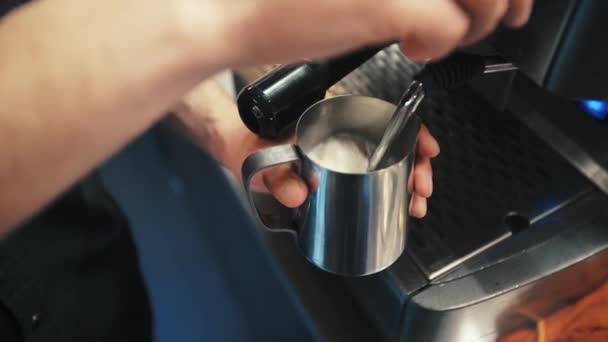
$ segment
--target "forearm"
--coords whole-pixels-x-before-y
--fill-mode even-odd
[[[211,78],[200,83],[185,96],[181,100],[173,109],[174,117],[172,121],[178,129],[196,144],[218,158],[221,163],[227,163],[221,158],[226,155],[229,142],[224,140],[234,131],[238,131],[241,124],[235,102],[215,79]]]
[[[0,23],[0,161],[0,236],[37,210],[160,118],[173,103],[204,77],[214,71],[213,62],[197,61],[190,64],[192,51],[188,51],[188,34],[173,25],[176,18],[156,8],[125,8],[130,2],[104,1],[45,0],[36,2],[4,18]],[[145,14],[150,24],[138,20],[136,25],[131,25],[129,15],[138,11],[159,11]]]

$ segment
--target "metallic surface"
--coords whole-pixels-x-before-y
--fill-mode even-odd
[[[348,286],[376,324],[389,340],[397,340],[399,334],[404,341],[430,340],[441,335],[452,342],[460,340],[439,333],[443,328],[459,337],[457,329],[468,329],[473,335],[478,327],[487,340],[495,341],[497,334],[492,328],[497,324],[506,325],[510,320],[493,314],[508,313],[510,303],[515,303],[507,294],[522,287],[541,289],[534,284],[558,284],[555,280],[543,283],[532,273],[525,273],[527,280],[508,276],[525,270],[528,265],[534,265],[545,257],[540,246],[570,227],[587,225],[602,205],[601,196],[593,190],[593,185],[531,130],[508,113],[498,111],[469,89],[465,88],[424,100],[419,111],[421,117],[439,141],[443,152],[433,162],[435,191],[429,202],[429,215],[423,220],[413,219],[406,248],[408,252],[387,270],[371,277],[347,280]],[[418,68],[400,57],[397,49],[387,49],[357,70],[334,88],[337,93],[371,94],[395,103]],[[457,309],[455,304],[442,310],[438,304],[432,310],[426,307],[433,300],[446,304],[453,299],[466,298],[467,287],[460,287],[458,291],[442,292],[448,282],[468,279],[467,285],[475,284],[478,272],[488,272],[507,260],[524,255],[528,256],[511,265],[518,268],[499,269],[504,273],[501,284],[492,283],[490,277],[475,286],[488,290],[485,294]],[[565,257],[554,260],[554,272],[590,256],[588,248],[575,243],[573,250],[565,251],[574,237],[570,235],[558,245]],[[512,211],[530,220],[532,226],[512,236],[502,218]],[[602,228],[601,224],[597,223],[584,233],[594,235],[600,248],[606,240],[594,230]],[[497,83],[506,78],[511,83],[514,73],[486,75]],[[429,288],[434,288],[433,298],[423,296]],[[471,290],[470,299],[483,292]],[[536,247],[537,254],[525,254]],[[416,339],[417,333],[429,338]],[[485,340],[481,337],[461,340]]]
[[[541,230],[552,230],[553,234],[543,241],[534,243],[505,259],[479,270],[473,274],[437,283],[426,288],[413,296],[406,305],[400,340],[407,341],[493,341],[515,330],[528,326],[537,317],[552,312],[583,295],[608,280],[608,230],[604,229],[608,222],[608,213],[602,209],[608,205],[607,198],[596,192],[561,212],[558,216],[545,219],[530,229]]]
[[[424,96],[424,89],[422,84],[418,81],[413,81],[409,86],[401,99],[397,104],[395,112],[392,116],[380,141],[374,150],[370,158],[368,170],[371,171],[375,170],[386,162],[386,153],[399,137],[401,132],[415,113]]]
[[[449,96],[430,98],[420,109],[421,116],[440,143],[442,151],[438,158],[433,160],[434,178],[434,193],[429,202],[429,214],[424,220],[413,220],[411,244],[407,249],[422,270],[432,279],[452,269],[468,258],[511,234],[510,230],[503,220],[508,213],[516,212],[527,218],[533,218],[552,210],[564,202],[589,188],[590,184],[545,144],[521,124],[506,113],[498,112],[480,100],[471,101],[476,95],[466,89],[457,89]]]
[[[519,99],[515,99],[511,103],[509,110],[521,120],[525,125],[539,136],[544,141],[551,146],[574,167],[604,193],[608,195],[608,171],[602,167],[598,161],[591,155],[582,148],[574,141],[532,107]]]
[[[554,209],[570,199],[591,188],[590,183],[548,146],[510,114],[498,111],[468,88],[458,88],[447,94],[440,93],[423,101],[418,111],[421,118],[441,145],[441,154],[433,161],[434,183],[434,194],[429,200],[428,216],[421,220],[412,219],[406,250],[428,279],[433,279],[453,269],[461,262],[476,255],[493,244],[510,236],[510,230],[503,222],[504,215],[514,211],[528,218],[537,217]],[[342,93],[368,94],[391,102],[397,103],[420,66],[409,63],[401,54],[396,45],[381,52],[334,87],[331,95]],[[500,79],[503,74],[498,73],[485,76],[489,79]]]
[[[604,67],[608,56],[608,49],[603,43],[605,34],[602,28],[608,17],[608,1],[551,0],[536,0],[529,23],[519,30],[511,30],[505,27],[486,40],[498,53],[519,67],[522,73],[534,81],[538,86],[555,95],[573,99],[606,99],[608,95],[607,90],[608,69]]]
[[[514,65],[512,63],[506,62],[498,62],[494,63],[490,63],[486,64],[484,72],[484,74],[488,74],[502,72],[517,70],[518,68]]]
[[[297,147],[291,145],[274,147],[254,153],[244,162],[243,177],[248,193],[251,179],[258,171],[281,163],[299,161],[301,172],[308,184],[310,192],[305,204],[298,209],[292,226],[279,231],[290,231],[295,237],[304,256],[317,266],[327,271],[341,275],[358,276],[376,273],[391,265],[403,252],[409,220],[409,195],[407,191],[407,183],[411,167],[412,153],[419,125],[418,120],[414,120],[400,135],[401,144],[391,147],[388,153],[394,163],[386,168],[370,173],[354,174],[338,173],[322,166],[308,157],[311,150],[327,137],[346,132],[364,137],[372,141],[379,141],[396,106],[377,99],[359,96],[339,96],[318,103],[307,110],[298,123],[296,130]]]
[[[424,99],[419,111],[420,116],[439,141],[442,151],[439,157],[433,160],[434,193],[429,202],[429,213],[424,220],[411,219],[405,254],[386,270],[368,277],[347,279],[346,284],[388,340],[492,341],[531,320],[523,314],[531,306],[555,307],[557,299],[572,298],[605,280],[608,268],[606,228],[608,219],[605,214],[606,198],[581,174],[531,129],[509,113],[498,111],[467,87]],[[332,88],[328,95],[349,93],[368,95],[396,103],[420,66],[410,63],[401,56],[397,47],[393,46],[383,51]],[[581,118],[561,101],[542,100],[552,104],[539,111],[546,117],[558,120],[562,131],[572,128],[567,135],[578,134],[576,142],[586,139],[594,151],[593,159],[606,167],[608,158],[604,131],[588,117]],[[515,213],[530,222],[530,227],[512,234],[504,219],[508,213]],[[538,102],[541,97],[530,89],[518,85],[501,98],[501,103],[512,105],[510,93],[526,93]],[[485,76],[500,83],[503,77],[516,84],[512,72]],[[576,127],[584,127],[583,132],[576,132]]]
[[[407,88],[405,92],[397,104],[397,108],[387,127],[388,127],[379,143],[371,156],[368,170],[372,171],[383,165],[385,161],[384,155],[388,149],[395,141],[399,135],[399,133],[407,124],[416,111],[425,96],[423,84],[415,79]],[[510,63],[506,62],[499,58],[487,57],[486,64],[484,70],[484,74],[490,74],[517,70],[517,67]]]
[[[407,124],[416,111],[425,96],[423,84],[415,79],[407,88],[405,92],[397,104],[397,108],[387,127],[388,127],[378,145],[371,155],[368,171],[374,171],[385,162],[385,154],[389,147],[394,143],[400,132]],[[517,70],[517,67],[497,57],[487,57],[486,64],[484,70],[484,74],[490,74]]]
[[[486,251],[464,262],[451,272],[445,274],[430,282],[432,284],[439,284],[474,275],[478,272],[497,265],[534,247],[543,243],[557,234],[568,228],[568,225],[561,225],[547,224],[550,223],[561,222],[564,212],[576,213],[571,208],[580,208],[579,200],[585,204],[597,199],[598,194],[593,194],[594,190],[590,190],[565,202],[555,211],[543,216],[535,218],[530,222],[530,226],[526,229],[524,234],[517,234]]]
[[[534,13],[531,19],[525,27],[519,30],[502,29],[488,39],[488,43],[497,49],[499,53],[510,61],[515,61],[520,70],[540,85],[546,85],[555,59],[558,53],[563,35],[567,29],[568,19],[572,14],[578,1],[568,0],[537,0],[535,4]]]
[[[419,64],[415,64],[406,59],[401,52],[398,44],[395,44],[381,51],[372,58],[328,90],[327,97],[345,94],[354,94],[370,96],[382,99],[396,104],[402,96],[416,73],[422,69],[423,65]]]

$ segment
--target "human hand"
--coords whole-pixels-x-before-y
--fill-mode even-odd
[[[305,58],[312,58],[336,54],[359,46],[401,39],[404,52],[411,59],[417,61],[440,58],[456,47],[470,44],[489,34],[501,20],[510,27],[519,27],[525,24],[531,12],[533,0],[386,0],[379,2],[364,0],[320,0],[316,1],[298,0],[242,0],[238,1],[221,1],[221,16],[225,25],[222,31],[227,34],[232,65],[283,63]]]
[[[408,190],[412,195],[410,206],[410,214],[415,217],[421,218],[425,216],[427,211],[427,199],[431,196],[433,189],[431,159],[439,155],[439,145],[426,127],[422,126],[417,139],[415,166],[408,183]],[[285,206],[294,208],[302,205],[308,194],[308,188],[305,182],[296,172],[294,165],[280,165],[263,171],[256,175],[252,181],[252,190],[260,192],[270,192],[280,202]],[[217,158],[229,162],[224,164],[240,179],[241,174],[241,166],[246,157],[256,151],[276,144],[276,142],[266,141],[254,135],[241,124],[241,128],[233,133],[235,138],[240,138],[239,144],[235,144],[233,149],[225,151],[226,155]],[[292,137],[284,143],[294,143],[296,138]]]
[[[247,129],[240,119],[235,104],[214,81],[206,81],[190,93],[182,105],[176,111],[176,115],[187,129],[194,140],[207,150],[239,179],[241,179],[241,168],[244,161],[249,155],[260,149],[276,145],[277,141],[270,141],[260,138]],[[416,159],[413,172],[408,184],[408,189],[412,195],[410,210],[411,215],[417,217],[425,216],[427,209],[426,199],[431,196],[433,189],[431,159],[439,155],[439,144],[424,125],[418,136],[416,151]],[[267,169],[257,174],[252,181],[252,190],[259,192],[270,192],[282,204],[289,207],[299,207],[305,200],[309,190],[303,179],[299,177],[292,165],[283,165]],[[292,137],[286,141],[278,143],[294,143],[296,138]]]
[[[410,206],[410,214],[415,217],[421,218],[425,216],[427,211],[427,199],[432,195],[433,187],[431,159],[439,155],[439,145],[426,126],[422,126],[417,138],[416,157],[414,169],[408,182],[408,190],[412,195]],[[258,191],[270,191],[276,199],[284,205],[290,207],[299,207],[304,201],[308,193],[308,189],[305,183],[297,174],[293,165],[281,165],[266,170],[257,175],[252,182],[252,188]],[[255,137],[250,140],[250,153],[262,148],[268,147],[269,143]],[[240,169],[233,172],[240,173]],[[291,138],[290,143],[295,139]]]

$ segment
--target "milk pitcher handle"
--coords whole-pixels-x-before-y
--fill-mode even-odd
[[[294,235],[296,234],[295,227],[275,228],[271,228],[262,221],[260,214],[255,204],[251,190],[251,180],[257,173],[267,168],[290,162],[300,161],[298,149],[295,145],[280,145],[260,150],[247,157],[242,166],[242,179],[247,195],[250,204],[258,221],[261,222],[264,227],[273,232],[286,232]]]

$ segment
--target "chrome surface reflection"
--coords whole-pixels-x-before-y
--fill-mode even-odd
[[[387,167],[373,172],[357,173],[337,172],[310,158],[309,153],[318,143],[331,136],[346,133],[356,135],[376,143],[380,140],[395,107],[389,103],[375,98],[360,96],[339,96],[318,102],[307,110],[298,123],[296,130],[297,145],[283,145],[256,152],[247,159],[243,166],[243,179],[250,197],[251,204],[255,208],[249,187],[250,181],[254,174],[265,168],[288,162],[299,162],[300,172],[309,186],[310,193],[304,205],[296,210],[292,226],[281,229],[268,228],[274,231],[287,231],[293,234],[302,253],[309,261],[328,272],[348,276],[360,276],[379,272],[394,263],[404,251],[408,222],[409,195],[407,191],[408,178],[411,172],[413,152],[420,121],[417,117],[402,131],[399,142],[386,153],[391,161]]]

